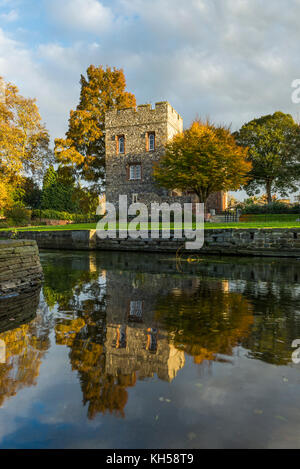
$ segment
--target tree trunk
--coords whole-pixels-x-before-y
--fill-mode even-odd
[[[271,181],[267,181],[266,184],[267,200],[268,204],[271,204],[272,202],[272,193],[271,191],[272,187],[272,183]]]
[[[195,190],[195,192],[199,199],[199,203],[203,203],[204,205],[204,215],[205,219],[207,217],[206,208],[206,204],[208,197],[208,195],[207,197],[205,193],[205,195],[201,192]]]

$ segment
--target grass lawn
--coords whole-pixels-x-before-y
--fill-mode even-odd
[[[240,229],[263,228],[300,228],[300,223],[295,220],[300,217],[300,215],[271,215],[253,215],[249,221],[237,223],[205,223],[205,229],[216,229],[231,228]],[[76,224],[52,226],[44,226],[22,227],[16,228],[19,231],[49,231],[72,230],[91,230],[96,229],[96,223],[84,223],[80,224]],[[6,229],[0,229],[0,231],[11,231],[15,228],[5,228]],[[171,228],[173,228],[173,224],[171,224]]]

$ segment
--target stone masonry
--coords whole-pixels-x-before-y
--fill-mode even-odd
[[[0,300],[11,295],[29,292],[39,288],[43,279],[43,272],[40,262],[39,253],[36,241],[18,240],[7,240],[3,241],[0,241]]]
[[[242,229],[229,228],[225,229],[205,229],[205,246],[200,250],[195,250],[199,254],[262,256],[287,257],[300,258],[300,228],[288,228]],[[34,239],[40,248],[46,249],[119,251],[146,252],[171,252],[175,253],[182,248],[187,239],[183,238],[176,239],[172,233],[170,239],[152,238],[150,231],[147,239],[133,239],[129,238],[119,239],[101,239],[97,237],[96,230],[69,230],[67,231],[44,231],[40,232],[32,231],[18,232],[18,239]],[[10,237],[12,233],[8,231],[2,231],[1,237]],[[5,263],[5,254],[0,261]],[[5,269],[0,266],[0,271],[5,273]],[[1,293],[1,273],[0,275],[0,295]],[[189,255],[190,251],[184,251]]]
[[[128,196],[128,204],[137,201],[148,205],[153,202],[171,202],[195,202],[195,195],[183,195],[172,192],[158,186],[153,179],[153,166],[164,153],[165,143],[176,134],[183,131],[183,119],[168,102],[157,102],[153,110],[150,104],[137,106],[137,109],[130,108],[120,110],[114,109],[107,112],[105,117],[106,159],[106,201],[113,203],[117,206],[120,194]],[[225,198],[224,193],[216,193],[211,196],[207,204],[207,209],[225,210]],[[130,179],[130,166],[138,165],[140,169],[140,179]],[[149,134],[154,134],[154,149],[149,149]],[[118,143],[120,138],[124,138],[124,153],[120,153]]]

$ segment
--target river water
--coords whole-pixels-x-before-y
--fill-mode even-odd
[[[46,279],[42,289],[29,297],[8,300],[0,305],[0,344],[5,345],[5,354],[0,363],[0,448],[291,448],[300,447],[300,365],[293,341],[300,338],[300,260],[210,257],[180,258],[165,254],[104,253],[43,251],[40,255]],[[11,309],[9,321],[1,319],[1,309]]]

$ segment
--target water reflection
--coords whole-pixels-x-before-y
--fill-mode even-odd
[[[12,296],[0,301],[0,339],[2,344],[5,344],[3,361],[5,362],[0,364],[0,407],[6,399],[13,396],[23,388],[36,385],[39,374],[41,363],[50,344],[49,337],[49,328],[46,323],[46,317],[40,309],[37,314],[40,297],[40,288],[32,292],[21,295]]]
[[[291,365],[291,342],[300,336],[300,280],[298,261],[266,259],[239,259],[205,258],[196,264],[182,263],[182,272],[176,271],[176,263],[172,256],[143,255],[130,253],[73,253],[50,252],[41,254],[45,276],[42,299],[39,304],[39,291],[29,298],[7,300],[6,307],[0,306],[0,339],[6,343],[7,359],[5,364],[0,364],[0,406],[9,397],[16,395],[22,388],[37,385],[41,364],[48,359],[46,352],[55,347],[66,351],[67,361],[79,384],[85,413],[90,420],[99,416],[126,417],[128,405],[133,391],[143,382],[148,386],[154,386],[158,383],[174,384],[184,369],[193,365],[199,371],[208,367],[234,365],[234,361],[242,349],[249,363],[259,362],[274,365]],[[14,322],[9,320],[4,310],[14,317]]]
[[[157,256],[140,256],[133,254],[92,253],[81,256],[67,255],[48,256],[45,260],[45,278],[44,295],[49,308],[57,307],[54,324],[56,344],[68,346],[72,369],[78,372],[83,398],[89,418],[94,418],[97,413],[110,413],[124,417],[129,388],[134,386],[138,380],[156,377],[170,383],[185,365],[185,354],[192,356],[194,363],[199,365],[212,361],[229,361],[238,345],[247,348],[249,357],[276,364],[287,364],[291,362],[291,342],[296,337],[300,337],[300,324],[294,306],[299,294],[296,280],[298,264],[294,262],[267,260],[241,260],[239,264],[226,259],[205,259],[197,265],[186,265],[183,273],[179,274],[174,270],[174,258]]]

